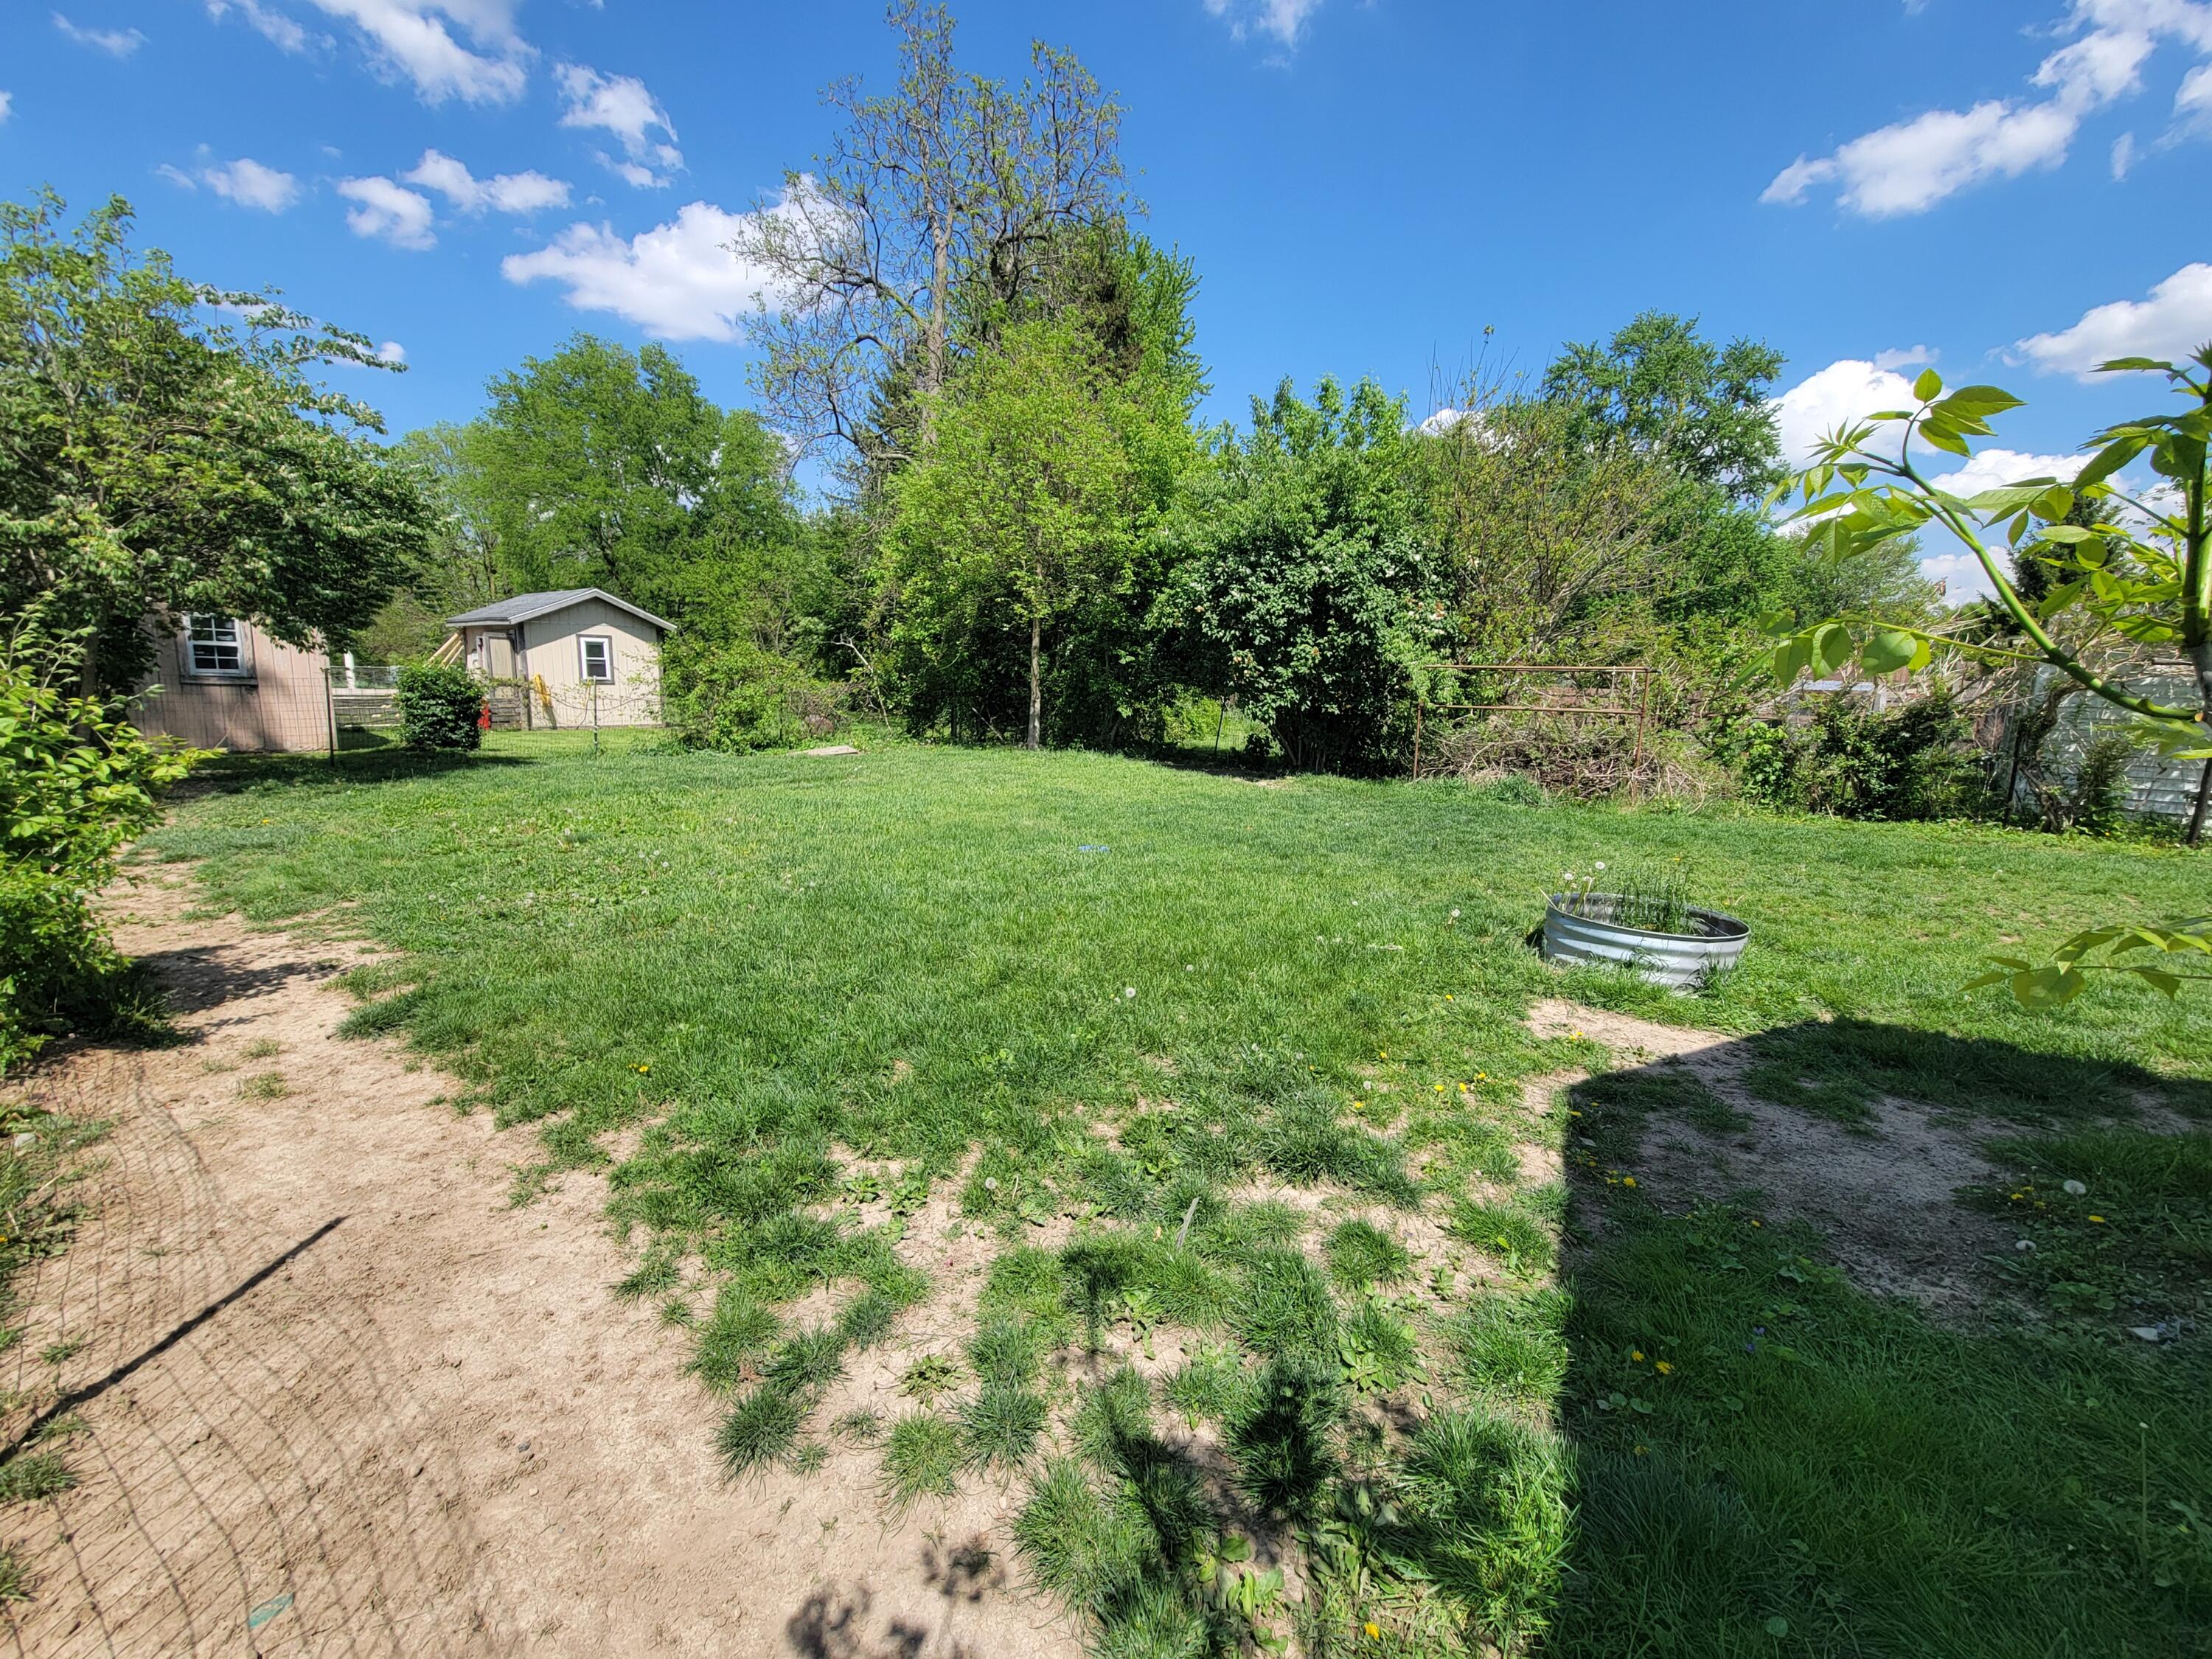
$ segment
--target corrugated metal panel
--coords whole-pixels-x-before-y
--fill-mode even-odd
[[[2154,749],[2145,746],[2130,761],[2127,769],[2130,789],[2126,809],[2132,814],[2180,822],[2189,817],[2206,762],[2164,760]],[[2070,778],[2089,744],[2103,731],[2126,731],[2136,723],[2133,715],[2086,691],[2064,702],[2058,724],[2042,748],[2046,772],[2055,776]],[[2127,688],[2161,702],[2189,706],[2197,700],[2194,681],[2180,673],[2130,678]],[[2045,670],[2037,683],[2040,695],[2056,671]]]

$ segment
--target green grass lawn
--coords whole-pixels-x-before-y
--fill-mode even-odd
[[[2127,1127],[2145,1097],[2202,1113],[2212,1049],[2206,1006],[2112,984],[2052,1014],[1957,990],[2005,935],[2037,944],[2106,916],[2203,909],[2207,864],[2185,854],[1978,830],[1505,804],[1455,786],[1246,780],[1102,757],[895,747],[843,759],[679,755],[624,741],[598,755],[561,738],[500,737],[481,759],[441,769],[385,759],[235,766],[149,842],[155,856],[196,860],[216,904],[363,933],[406,954],[359,977],[358,1030],[401,1032],[456,1071],[505,1122],[537,1121],[544,1152],[517,1195],[642,1126],[611,1187],[636,1265],[625,1286],[692,1327],[700,1383],[726,1398],[720,1444],[733,1472],[818,1457],[826,1434],[875,1436],[891,1509],[998,1469],[1027,1483],[1017,1539],[1031,1582],[1089,1615],[1102,1652],[1198,1654],[1289,1637],[1308,1652],[2180,1655],[2212,1650],[2212,1379],[2201,1330],[2212,1250],[2207,1140]],[[1532,999],[1554,995],[1743,1035],[1762,1093],[1848,1124],[1888,1093],[1970,1114],[2023,1166],[2094,1172],[2109,1217],[2056,1202],[1983,1322],[1958,1331],[1853,1290],[1788,1218],[1536,1178],[1531,1149],[1560,1145],[1565,1113],[1529,1109],[1525,1079],[1608,1063],[1593,1043],[1534,1038],[1521,1022]],[[1598,973],[1555,974],[1524,945],[1548,886],[1596,861],[1682,870],[1702,900],[1755,925],[1743,969],[1692,1001]],[[833,1425],[816,1409],[848,1361],[933,1294],[904,1236],[934,1189],[997,1243],[963,1364],[913,1382],[914,1409],[892,1424]],[[1608,1163],[1628,1169],[1652,1114],[1700,1106],[1600,1079],[1576,1098]],[[1124,1367],[1077,1388],[1050,1359],[1083,1348],[1133,1357],[1156,1330],[1177,1334],[1188,1359],[1164,1376]],[[2150,1346],[2120,1328],[2146,1305],[2172,1310],[2184,1340]],[[1255,1200],[1260,1178],[1326,1193],[1324,1210]],[[788,1307],[827,1285],[836,1313],[801,1328]],[[1289,1596],[1246,1556],[1300,1559]],[[1228,1480],[1188,1449],[1192,1426],[1222,1447]]]

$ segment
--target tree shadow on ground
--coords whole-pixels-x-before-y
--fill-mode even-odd
[[[173,799],[186,799],[209,795],[236,793],[267,785],[325,787],[333,783],[382,783],[480,769],[535,766],[558,757],[494,753],[422,753],[395,748],[342,754],[334,759],[326,754],[222,754],[199,768],[173,792]]]
[[[2212,1481],[2208,1275],[2212,1247],[2212,1089],[2124,1064],[2040,1054],[2006,1043],[1839,1019],[1698,1047],[1572,1085],[1564,1139],[1570,1210],[1561,1270],[1570,1297],[1553,1418],[1570,1446],[1571,1523],[1547,1655],[2103,1654],[2179,1655],[2212,1652],[2212,1529],[2191,1523]]]

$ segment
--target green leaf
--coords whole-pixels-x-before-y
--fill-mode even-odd
[[[1972,451],[1962,437],[1948,425],[1932,422],[1924,422],[1918,429],[1921,436],[1933,447],[1960,456],[1971,458]]]
[[[2118,471],[2147,447],[2149,441],[2146,434],[2130,434],[2111,442],[2084,466],[2075,479],[2075,487],[2077,491],[2100,482]]]
[[[1916,398],[1924,403],[1938,398],[1943,388],[1943,381],[1936,371],[1931,367],[1923,369],[1914,383],[1913,392]]]
[[[1801,634],[1782,642],[1772,653],[1772,666],[1777,684],[1784,688],[1790,686],[1800,678],[1811,659],[1811,644],[1808,637]]]
[[[1769,1618],[1765,1622],[1765,1629],[1769,1635],[1778,1639],[1787,1637],[1790,1626],[1786,1618],[1778,1615]]]
[[[1815,631],[1813,646],[1820,669],[1826,674],[1834,675],[1851,658],[1854,643],[1850,630],[1841,623],[1826,623]]]
[[[1954,391],[1936,406],[1945,414],[1954,417],[1981,419],[2022,406],[2024,401],[1994,386],[1972,385]]]
[[[1871,677],[1885,674],[1909,665],[1916,654],[1921,642],[1914,635],[1892,630],[1881,633],[1866,643],[1860,653],[1861,665]]]
[[[2097,366],[2099,372],[2160,371],[2171,374],[2175,372],[2175,366],[2170,362],[2141,356],[2130,356],[2106,360]]]

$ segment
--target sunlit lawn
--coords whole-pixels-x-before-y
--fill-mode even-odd
[[[2212,1452],[2202,1339],[2131,1347],[2094,1314],[1952,1333],[1850,1289],[1778,1219],[1540,1187],[1513,1149],[1559,1139],[1561,1114],[1529,1115],[1522,1079],[1607,1061],[1590,1043],[1534,1039],[1521,1022],[1532,999],[1556,995],[1761,1037],[1792,1103],[1849,1121],[1878,1091],[1969,1109],[1996,1132],[2047,1133],[2131,1110],[2152,1077],[2212,1077],[2212,1019],[2135,986],[2104,988],[2056,1015],[1958,991],[2004,935],[2039,942],[2094,918],[2203,908],[2205,864],[2182,854],[1976,830],[1504,804],[1453,786],[1245,779],[1103,757],[896,746],[848,758],[716,757],[500,737],[484,758],[442,770],[381,760],[239,767],[151,843],[158,856],[195,860],[216,903],[361,933],[406,953],[403,966],[362,980],[362,1030],[399,1031],[453,1066],[504,1120],[541,1124],[544,1176],[600,1158],[607,1130],[651,1125],[613,1188],[636,1253],[634,1293],[687,1297],[702,1384],[727,1396],[722,1447],[734,1471],[818,1455],[820,1403],[845,1361],[933,1294],[899,1244],[925,1185],[955,1179],[964,1212],[1001,1240],[980,1325],[947,1397],[879,1431],[890,1504],[999,1466],[1033,1486],[1018,1538],[1031,1582],[1088,1613],[1103,1645],[1121,1652],[1203,1651],[1273,1630],[1321,1650],[1434,1651],[1479,1640],[1580,1653],[2192,1653],[2212,1606]],[[1559,872],[1596,861],[1683,868],[1702,899],[1754,924],[1743,970],[1696,1000],[1545,967],[1523,942]],[[1194,1356],[1175,1377],[1069,1389],[1045,1360],[1073,1346],[1126,1347],[1157,1325]],[[2162,1218],[2153,1270],[2206,1248],[2205,1162],[2126,1176]],[[1241,1535],[1296,1543],[1309,1565],[1301,1606],[1206,1593]],[[1638,1334],[1659,1328],[1697,1358],[1638,1409],[1602,1410]],[[1225,1487],[1181,1454],[1174,1425],[1217,1432],[1237,1475]],[[1332,1194],[1321,1219],[1249,1197],[1261,1176]],[[778,1311],[823,1284],[840,1297],[830,1324],[797,1330]],[[1647,1099],[1612,1109],[1607,1155],[1629,1164]],[[1419,1262],[1391,1254],[1423,1215],[1452,1242]],[[1741,1352],[1753,1325],[1790,1328],[1787,1361]],[[854,1181],[854,1159],[892,1161],[896,1180]]]

